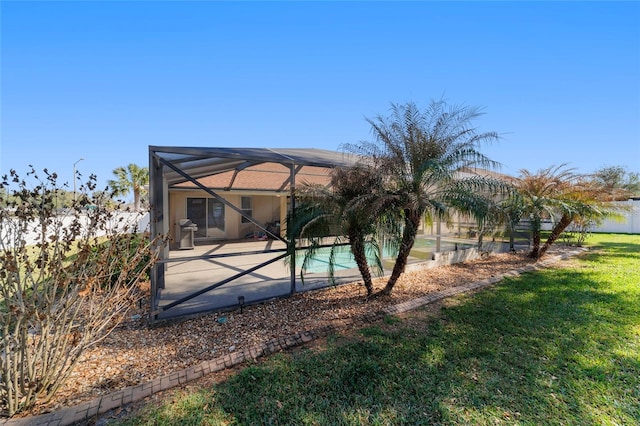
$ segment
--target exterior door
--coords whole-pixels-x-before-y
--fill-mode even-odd
[[[224,204],[212,198],[198,197],[196,198],[187,198],[186,205],[187,218],[197,225],[199,229],[194,233],[195,238],[209,238],[222,239],[226,237],[225,228],[225,208]]]

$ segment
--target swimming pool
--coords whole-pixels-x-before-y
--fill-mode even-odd
[[[313,258],[308,263],[304,273],[327,273],[329,264],[330,247],[326,247],[318,250]],[[340,246],[335,249],[334,258],[334,271],[349,269],[358,268],[357,267],[349,246]],[[425,260],[430,259],[430,254],[436,251],[436,243],[435,239],[417,238],[412,249],[412,256]],[[468,248],[474,246],[471,244],[441,240],[440,252],[444,252]],[[383,259],[394,261],[397,255],[397,250],[393,250],[388,247],[384,247],[383,254]],[[296,264],[299,268],[302,264],[304,257],[304,252],[300,251],[296,258]],[[367,256],[370,265],[372,265],[374,256]]]

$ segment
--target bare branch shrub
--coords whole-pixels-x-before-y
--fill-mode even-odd
[[[60,193],[55,174],[44,171],[46,178],[41,180],[33,169],[26,176],[36,184],[30,186],[13,171],[0,182],[0,408],[5,416],[12,416],[52,397],[69,376],[84,351],[108,335],[141,296],[138,286],[155,260],[152,243],[123,212],[106,206],[103,194],[93,199],[87,194],[95,188],[95,177],[91,176],[88,183],[82,185],[71,207],[62,213],[57,208],[56,198]]]
[[[563,241],[566,245],[575,245],[579,247],[582,247],[586,239],[594,228],[603,221],[594,218],[584,217],[579,217],[572,223],[562,235]]]

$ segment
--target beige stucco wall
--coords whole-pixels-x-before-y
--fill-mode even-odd
[[[252,195],[253,211],[253,216],[255,220],[263,226],[270,222],[280,220],[280,197],[269,195]],[[258,227],[251,223],[241,223],[241,216],[235,212],[230,212],[237,219],[237,225],[232,228],[239,230],[239,235],[229,238],[244,238],[246,234],[256,231],[261,231]],[[235,205],[240,206],[240,199],[241,195],[237,195]]]
[[[281,198],[274,195],[261,195],[234,193],[227,193],[221,192],[220,194],[223,198],[239,208],[241,205],[241,196],[251,196],[253,205],[253,216],[260,224],[264,225],[269,222],[281,220]],[[170,191],[169,196],[169,228],[173,240],[175,240],[176,232],[176,228],[179,220],[186,217],[186,202],[187,198],[196,197],[201,197],[210,198],[210,195],[202,191],[195,190],[191,191]],[[228,206],[225,206],[225,230],[224,235],[221,233],[216,237],[228,239],[243,239],[247,233],[258,231],[258,229],[253,223],[241,223],[241,215]],[[286,197],[282,196],[286,201]]]
[[[202,197],[204,193],[201,191],[169,191],[169,212],[168,223],[172,242],[176,241],[177,229],[177,224],[180,219],[187,218],[186,209],[186,199],[189,197]],[[174,247],[172,243],[170,247]]]

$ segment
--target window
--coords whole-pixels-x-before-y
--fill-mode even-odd
[[[241,197],[241,209],[243,213],[249,216],[253,217],[252,208],[252,198],[250,197],[243,197],[245,196]],[[241,223],[251,223],[251,221],[247,219],[247,218],[243,216],[241,220]]]

